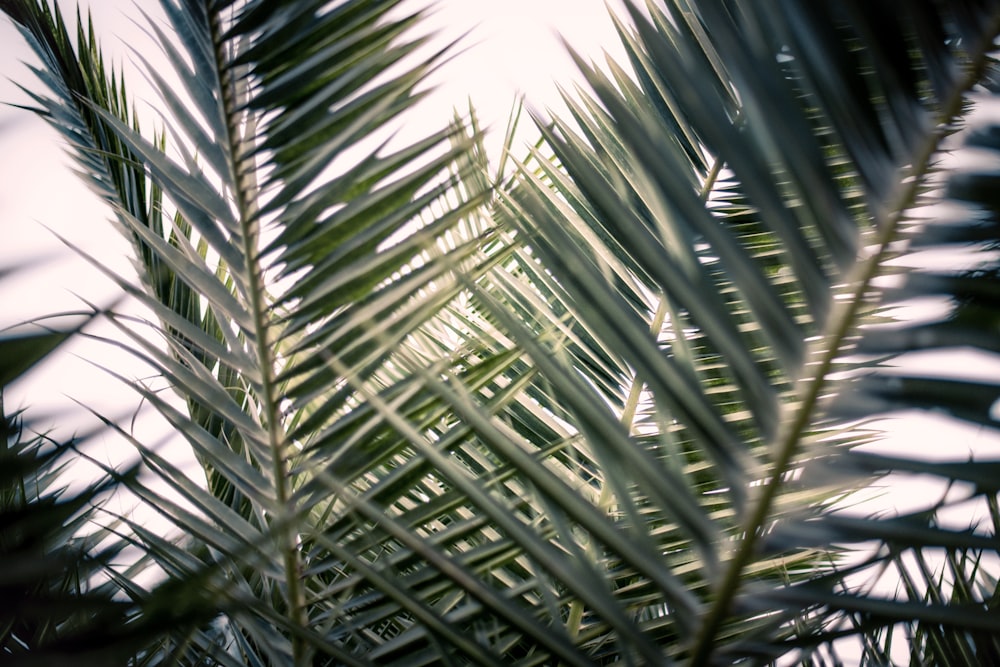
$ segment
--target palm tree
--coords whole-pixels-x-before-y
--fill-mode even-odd
[[[961,129],[975,102],[996,93],[1000,4],[991,1],[825,2],[726,0],[652,2],[616,22],[630,62],[599,69],[579,59],[589,89],[568,97],[572,120],[536,118],[543,140],[511,171],[490,168],[474,118],[458,119],[422,141],[401,145],[388,135],[418,101],[426,74],[444,55],[409,35],[421,17],[392,0],[162,0],[170,26],[150,26],[184,90],[174,92],[154,67],[148,72],[169,112],[164,130],[142,135],[118,75],[106,69],[88,23],[71,35],[59,12],[38,0],[0,0],[43,60],[37,110],[65,135],[84,174],[134,245],[141,287],[115,275],[121,290],[148,308],[148,322],[101,309],[134,354],[160,371],[182,403],[118,374],[159,411],[199,459],[205,478],[191,481],[173,460],[108,419],[172,493],[158,493],[139,476],[107,467],[106,475],[171,520],[183,537],[170,540],[122,517],[117,532],[143,556],[131,569],[106,568],[123,629],[136,628],[118,655],[128,664],[623,664],[832,663],[846,650],[866,664],[887,664],[896,645],[912,664],[990,664],[999,660],[997,462],[874,454],[859,448],[874,437],[863,422],[893,409],[932,409],[993,427],[998,387],[955,377],[922,377],[887,364],[910,350],[965,346],[995,353],[996,167],[939,166],[956,140],[997,151],[997,128]],[[930,476],[959,491],[903,516],[845,514],[855,491],[890,473]],[[889,291],[879,287],[900,252],[960,244],[978,251],[973,272],[914,270]],[[955,306],[937,322],[886,325],[885,306],[926,295],[946,296]],[[28,663],[52,638],[31,645],[7,625],[3,659]],[[981,524],[955,526],[947,511],[974,503],[985,508]],[[153,566],[161,583],[140,585],[136,572]],[[878,594],[870,582],[889,576],[896,594]]]

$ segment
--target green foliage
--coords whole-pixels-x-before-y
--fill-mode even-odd
[[[996,250],[996,169],[934,166],[955,135],[996,156],[996,127],[957,133],[973,102],[997,93],[992,47],[1000,31],[1000,7],[994,1],[832,2],[721,0],[651,2],[615,20],[629,60],[599,69],[578,58],[588,89],[567,99],[572,119],[535,119],[544,139],[511,173],[491,171],[474,118],[460,119],[411,144],[390,137],[423,96],[426,76],[448,53],[416,33],[422,14],[394,0],[161,0],[168,24],[149,27],[182,89],[174,91],[156,66],[147,69],[169,115],[165,131],[143,136],[116,73],[106,70],[89,22],[70,33],[59,11],[38,0],[0,0],[43,62],[35,109],[63,134],[81,170],[134,247],[142,286],[112,275],[124,293],[145,305],[156,325],[108,311],[123,346],[158,371],[182,403],[125,378],[196,455],[205,478],[190,480],[175,460],[109,422],[141,455],[143,469],[171,490],[107,469],[109,478],[170,520],[182,537],[165,537],[122,518],[121,532],[162,577],[152,592],[138,588],[133,571],[108,569],[116,614],[145,639],[121,652],[130,664],[675,664],[769,663],[783,657],[817,665],[852,650],[867,664],[885,664],[904,631],[911,664],[990,664],[998,655],[996,462],[874,454],[858,421],[899,409],[937,409],[993,428],[997,386],[956,377],[925,377],[889,368],[910,350],[970,347],[996,354],[995,268],[985,253],[972,273],[911,271],[894,291],[878,287],[902,247],[969,245],[988,254]],[[889,474],[926,475],[966,492],[905,516],[850,514],[851,492]],[[877,304],[942,294],[956,305],[940,323],[880,326]],[[986,520],[957,528],[946,517],[959,502],[979,503]],[[886,571],[899,583],[896,596],[877,596],[867,585]],[[73,536],[93,517],[86,513],[46,524]],[[962,203],[918,226],[920,206]],[[97,616],[82,608],[66,631],[86,630]],[[44,457],[13,477],[45,475],[53,463]]]

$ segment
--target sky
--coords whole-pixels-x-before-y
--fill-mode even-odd
[[[486,147],[495,155],[511,106],[520,93],[537,109],[562,109],[555,82],[569,88],[580,79],[559,35],[588,58],[600,61],[605,49],[620,63],[625,59],[602,0],[440,0],[423,27],[440,32],[442,43],[464,36],[460,52],[434,75],[435,93],[409,121],[413,133],[441,128],[456,107],[464,110],[470,97],[484,125],[496,129]],[[105,305],[115,289],[95,269],[63,247],[56,234],[85,250],[99,255],[103,263],[124,275],[131,275],[128,244],[112,229],[108,213],[71,171],[56,134],[32,114],[0,106],[0,214],[6,226],[0,251],[0,265],[29,259],[36,267],[23,272],[20,280],[0,285],[0,326],[7,326],[47,312],[80,310],[82,299]],[[15,387],[5,395],[8,408],[30,405],[41,411],[70,410],[75,399],[99,405],[117,417],[127,417],[135,408],[135,399],[120,382],[79,357],[95,358],[92,341],[77,341],[29,382]],[[151,53],[136,5],[158,17],[155,0],[93,0],[89,5],[104,48],[112,61],[124,66],[145,114],[155,96],[135,69],[129,45],[140,48],[147,58]],[[930,455],[958,458],[984,446],[979,429],[942,427],[939,418],[909,414],[897,420],[886,448],[912,448],[914,441],[949,444],[926,448]],[[0,102],[25,102],[25,98],[12,81],[34,86],[33,76],[18,62],[31,56],[13,27],[4,19],[0,23]],[[105,365],[131,364],[126,354],[104,346],[97,357]],[[900,486],[893,489],[901,504],[917,494]],[[984,376],[995,377],[996,366],[977,366]],[[78,423],[61,417],[52,417],[52,424]],[[157,426],[151,424],[148,438],[158,438]],[[620,0],[609,0],[612,7],[620,8]]]
[[[408,120],[407,132],[434,131],[449,121],[455,108],[465,111],[470,97],[484,126],[495,129],[487,145],[491,154],[496,154],[511,106],[521,93],[539,110],[561,106],[555,81],[569,88],[577,78],[575,67],[560,40],[560,34],[580,52],[599,59],[603,48],[609,49],[619,61],[624,59],[603,0],[441,0],[423,25],[440,34],[442,43],[464,36],[454,57],[436,72],[431,82],[436,90]],[[47,227],[86,247],[93,242],[107,257],[107,214],[69,169],[57,136],[38,117],[0,105],[0,177],[5,186],[0,190],[0,213],[19,226],[17,235],[0,249],[0,258],[29,256],[34,252],[50,252],[58,247]],[[141,113],[149,116],[155,95],[135,66],[131,48],[139,47],[146,58],[156,50],[142,47],[150,42],[142,27],[145,21],[136,8],[136,4],[156,18],[159,14],[156,0],[95,0],[88,3],[102,46],[112,62],[123,67]],[[1,19],[0,28],[0,102],[28,102],[16,84],[35,86],[34,77],[19,62],[32,56],[9,21]],[[42,302],[71,305],[76,300],[52,279],[43,284],[36,283],[26,307]],[[0,325],[13,323],[23,311],[8,309],[0,317]],[[79,276],[72,283],[80,289]],[[124,244],[115,253],[126,252]],[[529,131],[524,140],[535,138]]]
[[[561,38],[589,57],[600,59],[605,48],[621,61],[623,55],[603,0],[439,0],[421,28],[438,33],[441,44],[461,38],[456,54],[433,75],[434,92],[408,120],[404,132],[429,133],[449,122],[455,109],[466,111],[470,98],[484,127],[494,128],[486,145],[491,155],[497,154],[510,109],[520,94],[536,109],[561,108],[556,82],[570,89],[579,78]],[[5,105],[0,107],[0,211],[5,226],[4,242],[0,247],[0,264],[29,262],[18,280],[0,284],[0,328],[48,313],[80,311],[84,300],[105,305],[116,290],[99,272],[61,243],[60,236],[86,252],[98,255],[102,263],[123,275],[133,275],[129,246],[109,223],[109,213],[73,172],[61,145],[61,138],[34,115]],[[127,417],[134,408],[135,399],[118,381],[80,357],[95,359],[93,342],[77,341],[31,376],[31,381],[12,387],[4,394],[8,408],[32,406],[34,415],[61,411],[51,418],[53,425],[80,424],[75,399]],[[156,0],[84,0],[80,6],[90,11],[106,57],[124,69],[141,114],[152,119],[156,96],[135,66],[134,48],[155,61],[155,52],[143,28],[145,21],[137,6],[155,18],[162,17]],[[0,20],[0,103],[28,103],[17,84],[36,87],[34,77],[20,61],[31,61],[32,53],[6,18]],[[103,346],[97,356],[103,365],[136,367],[123,352]],[[534,133],[526,131],[522,141],[535,139]],[[150,437],[157,437],[157,426],[151,426]],[[64,9],[73,8],[72,2],[63,2]],[[67,420],[65,410],[77,415]]]

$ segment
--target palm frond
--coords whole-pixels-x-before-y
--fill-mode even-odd
[[[408,144],[390,136],[423,95],[426,76],[448,53],[413,33],[422,15],[393,0],[161,1],[169,26],[149,26],[181,88],[149,66],[168,115],[164,131],[142,136],[117,75],[104,69],[92,30],[82,20],[72,40],[59,12],[35,0],[0,0],[41,55],[48,96],[32,94],[38,108],[68,139],[82,170],[135,246],[142,286],[116,277],[121,289],[148,307],[150,319],[109,312],[118,345],[160,372],[184,405],[110,368],[160,413],[205,469],[204,482],[190,480],[175,460],[114,425],[171,493],[105,470],[184,533],[175,541],[127,520],[122,532],[154,562],[181,599],[190,586],[217,599],[186,644],[168,632],[141,653],[150,662],[216,660],[223,664],[704,664],[796,654],[805,662],[838,651],[837,637],[862,638],[869,660],[889,655],[894,623],[910,623],[913,655],[986,659],[995,649],[995,577],[985,553],[996,550],[996,525],[962,530],[940,524],[938,507],[908,517],[856,517],[834,511],[853,489],[890,470],[930,474],[970,488],[996,524],[996,487],[980,463],[941,463],[853,451],[873,437],[827,409],[835,392],[852,420],[891,407],[940,407],[992,426],[993,388],[958,379],[867,376],[838,385],[840,373],[871,363],[849,356],[864,324],[875,321],[877,285],[919,205],[960,198],[984,208],[927,228],[934,243],[993,242],[993,174],[936,173],[934,163],[965,114],[970,93],[996,76],[990,53],[1000,28],[1000,7],[988,1],[883,3],[722,0],[651,2],[615,22],[630,62],[598,68],[577,57],[589,89],[567,97],[571,119],[538,120],[543,138],[510,178],[490,170],[475,122],[461,119]],[[911,346],[972,344],[990,350],[992,275],[913,274],[897,297],[944,293],[965,301],[951,320],[901,336],[865,330],[858,353],[896,354]],[[878,568],[898,572],[901,596],[879,598],[853,582]],[[841,545],[873,539],[884,547],[852,566]],[[114,583],[143,601],[150,596],[119,571]],[[944,549],[948,576],[934,570],[929,554]],[[973,140],[991,147],[992,129]]]
[[[825,558],[809,558],[796,567],[781,560],[817,547],[821,554],[853,533],[858,541],[883,537],[893,524],[875,521],[846,524],[837,515],[810,520],[808,533],[795,515],[821,512],[845,487],[798,483],[802,465],[858,442],[858,434],[834,431],[823,404],[854,336],[871,311],[872,278],[886,271],[890,251],[925,192],[935,157],[963,111],[966,97],[989,70],[998,14],[994,8],[923,3],[891,16],[886,9],[811,3],[686,2],[629,7],[633,26],[617,23],[634,72],[610,62],[607,75],[578,58],[591,91],[567,99],[574,121],[539,121],[559,164],[537,155],[505,202],[520,236],[563,288],[575,320],[616,353],[670,424],[647,459],[619,450],[611,460],[630,469],[618,484],[619,502],[698,509],[712,539],[699,541],[691,525],[675,517],[674,540],[686,538],[706,551],[702,563],[720,562],[724,574],[704,577],[694,614],[703,616],[688,651],[673,645],[693,662],[787,652],[794,643],[768,648],[758,637],[793,631],[793,619],[824,618],[819,612],[877,603],[868,596],[817,594],[821,586],[841,586],[842,578]],[[992,393],[981,387],[922,381],[899,403],[918,408],[921,388],[934,396],[935,405],[990,406]],[[699,475],[681,487],[685,500],[666,503],[640,481],[666,478],[686,458],[698,461]],[[562,382],[556,403],[573,407],[577,420],[589,420],[572,384]],[[991,625],[989,607],[972,607],[955,622]],[[915,549],[936,544],[931,536],[906,524]],[[788,521],[787,541],[757,541]],[[966,549],[994,548],[989,534],[967,540]],[[869,479],[892,468],[882,459],[856,479]],[[913,619],[913,605],[898,601],[899,619]],[[809,623],[794,629],[802,646],[809,643]],[[869,396],[859,401],[866,416],[878,413]],[[786,587],[805,576],[823,584]],[[863,466],[836,457],[829,467]],[[874,378],[865,380],[875,393],[882,384]],[[680,608],[663,623],[691,612]]]

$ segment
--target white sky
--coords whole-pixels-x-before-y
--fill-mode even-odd
[[[442,67],[434,77],[435,92],[407,122],[407,129],[419,134],[423,123],[430,132],[447,123],[455,106],[464,111],[471,96],[484,126],[496,129],[488,145],[492,155],[497,151],[511,105],[521,92],[535,108],[560,107],[554,80],[569,88],[577,78],[574,66],[558,38],[557,31],[581,52],[599,58],[602,47],[610,49],[620,61],[624,58],[602,0],[442,0],[424,25],[450,41],[472,31],[464,40],[465,49]],[[33,250],[53,249],[52,235],[41,227],[41,223],[83,245],[96,241],[106,259],[106,211],[94,201],[79,180],[66,169],[59,137],[35,116],[3,106],[0,114],[0,153],[5,158],[0,161],[0,214],[18,226],[17,234],[0,248],[0,259],[30,256]],[[153,0],[90,0],[90,8],[103,48],[113,62],[125,64],[132,95],[138,98],[140,112],[145,112],[155,97],[142,76],[133,70],[129,47],[139,47],[145,57],[155,57],[155,50],[142,47],[150,41],[139,26],[145,22],[135,5],[158,17],[158,3]],[[27,102],[12,81],[35,87],[34,76],[19,62],[31,56],[9,21],[0,18],[0,102]],[[56,282],[48,279],[47,285],[35,284],[30,302],[74,304],[75,299],[37,291]],[[0,317],[0,325],[16,321],[16,314],[8,308]],[[529,132],[523,140],[535,138]],[[72,281],[79,290],[80,280]]]
[[[108,223],[109,212],[93,198],[67,167],[58,136],[33,115],[0,106],[0,210],[5,230],[0,248],[0,264],[57,254],[57,259],[0,287],[0,327],[47,312],[80,309],[80,296],[104,305],[114,290],[93,268],[61,247],[46,226],[100,257],[103,262],[125,275],[131,275],[129,248]],[[425,28],[438,30],[447,41],[470,31],[465,48],[437,74],[437,91],[409,124],[426,123],[428,131],[437,129],[450,118],[452,107],[464,108],[471,96],[484,123],[502,134],[512,102],[522,92],[535,108],[560,107],[555,80],[570,88],[579,77],[556,33],[561,33],[579,52],[599,61],[605,48],[620,62],[625,61],[603,0],[440,0]],[[134,397],[116,380],[71,355],[62,355],[27,387],[16,387],[5,395],[8,409],[22,404],[50,410],[70,404],[65,395],[123,413],[133,409]],[[133,21],[144,22],[135,4],[157,16],[159,4],[153,0],[92,0],[89,4],[105,50],[116,62],[128,62],[127,44],[141,47],[149,40]],[[939,420],[909,416],[897,426],[895,442],[912,448],[913,438],[949,443],[949,448],[933,450],[959,458],[982,445],[979,430],[942,430]],[[29,55],[9,21],[0,22],[0,101],[24,102],[24,97],[8,79],[35,86],[32,75],[18,62]],[[133,93],[146,102],[154,98],[141,77],[132,76]],[[103,351],[99,358],[106,364],[116,364],[126,359],[122,354]],[[92,359],[92,345],[82,342],[71,348]],[[500,138],[496,136],[488,145],[495,152]],[[66,419],[53,418],[53,423],[65,425]],[[620,7],[619,0],[611,0],[612,7]]]
[[[469,33],[462,43],[465,48],[435,74],[435,92],[408,121],[406,130],[421,133],[421,123],[428,132],[444,127],[456,107],[464,111],[471,96],[484,127],[496,128],[487,148],[495,156],[513,101],[522,92],[535,108],[560,107],[555,80],[569,88],[580,77],[559,39],[560,33],[581,52],[600,59],[603,47],[624,59],[603,0],[441,0],[423,27],[450,41]],[[98,272],[61,245],[52,232],[62,235],[123,275],[132,276],[128,246],[112,228],[107,211],[72,172],[57,134],[31,114],[4,106],[0,108],[0,211],[5,227],[0,253],[0,265],[47,256],[55,259],[21,274],[21,280],[0,284],[0,326],[7,326],[41,314],[81,308],[80,296],[103,305],[115,290]],[[32,376],[30,387],[14,386],[5,393],[8,409],[27,404],[37,410],[66,409],[69,395],[85,403],[130,410],[135,399],[118,382],[81,360],[64,354]],[[133,95],[139,99],[142,113],[156,97],[133,67],[130,48],[139,47],[146,58],[156,56],[140,26],[146,24],[136,5],[157,18],[160,3],[150,0],[85,0],[81,6],[89,7],[104,51],[117,65],[124,63]],[[0,102],[28,102],[13,82],[36,88],[34,77],[21,63],[32,55],[8,20],[0,18]],[[123,354],[105,351],[98,356],[105,364],[125,362]],[[69,349],[92,359],[92,344],[80,342]],[[71,11],[73,2],[63,2],[63,11]],[[65,417],[52,420],[64,426]],[[535,138],[529,131],[523,140]]]

